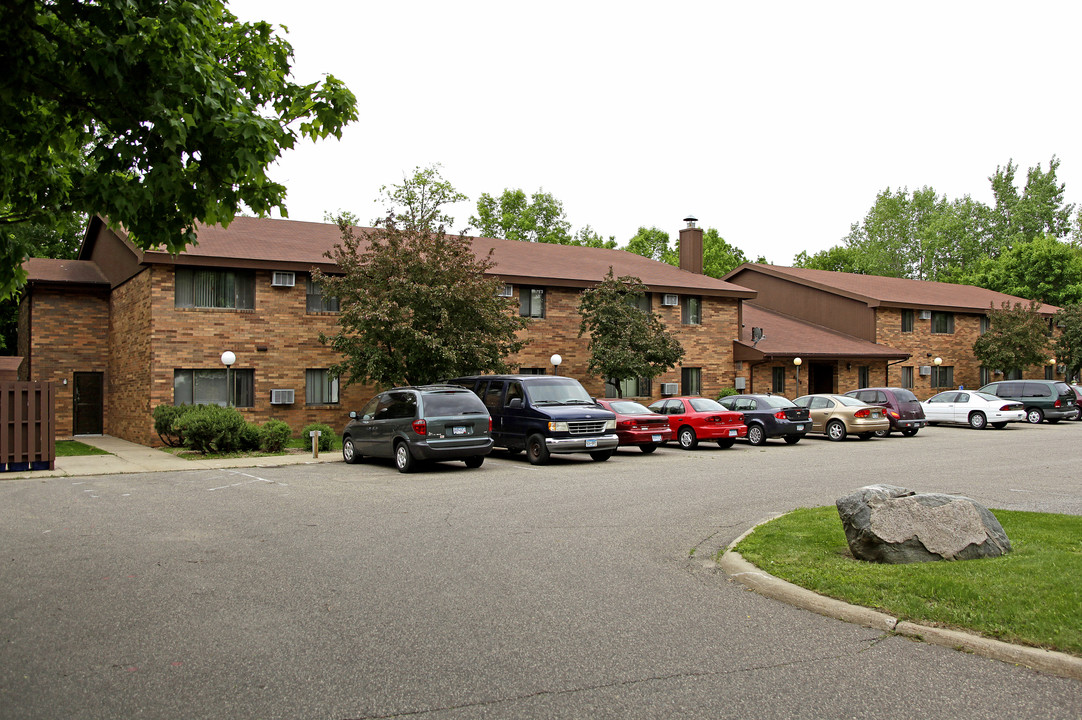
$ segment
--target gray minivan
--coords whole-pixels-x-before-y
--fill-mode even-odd
[[[1020,402],[1024,405],[1028,422],[1036,424],[1046,420],[1052,424],[1064,419],[1073,419],[1077,411],[1075,393],[1066,382],[1051,380],[1007,380],[990,383],[981,388],[980,391]]]

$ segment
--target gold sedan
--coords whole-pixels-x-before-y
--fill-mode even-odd
[[[825,433],[831,441],[842,441],[849,434],[855,434],[862,439],[869,439],[878,431],[888,431],[890,426],[889,420],[882,407],[869,405],[857,399],[843,395],[829,394],[813,394],[797,398],[793,403],[799,406],[808,408],[812,424],[811,433]]]

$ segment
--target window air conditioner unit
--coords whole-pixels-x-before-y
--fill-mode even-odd
[[[272,275],[272,287],[295,287],[295,272],[279,271],[274,271]]]
[[[277,405],[294,404],[294,389],[273,389],[271,392],[271,399],[270,401],[272,405]]]
[[[679,296],[676,294],[664,294],[662,298],[662,306],[677,306],[679,303]]]
[[[931,366],[926,365],[924,366],[920,366],[919,371],[920,376],[931,376]]]
[[[497,295],[499,297],[503,297],[508,298],[513,297],[513,286],[510,284],[505,284],[500,290]]]
[[[678,383],[661,383],[661,395],[676,395],[678,392]]]
[[[932,314],[930,310],[920,310],[918,316],[918,318],[922,320],[930,320]]]

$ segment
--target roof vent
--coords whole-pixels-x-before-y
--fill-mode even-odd
[[[697,218],[692,214],[688,214],[683,221],[687,223],[686,228],[695,228],[696,226]]]

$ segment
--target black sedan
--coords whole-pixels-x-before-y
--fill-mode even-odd
[[[719,401],[725,408],[744,413],[744,421],[748,428],[747,439],[753,445],[762,445],[771,437],[782,437],[787,444],[796,444],[812,428],[808,409],[796,406],[793,402],[780,395],[755,395],[747,394],[723,397]]]

